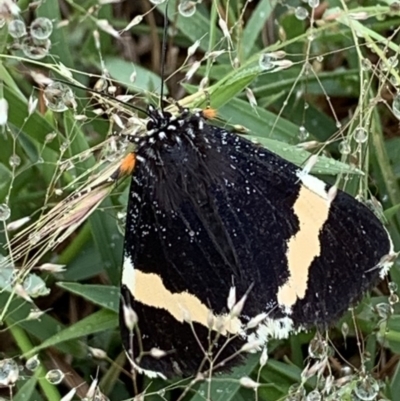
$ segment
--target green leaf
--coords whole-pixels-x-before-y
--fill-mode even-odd
[[[384,211],[384,214],[385,218],[389,220],[390,219],[396,215],[400,210],[400,203],[399,203]]]
[[[106,57],[104,61],[107,69],[113,79],[115,79],[118,83],[135,92],[145,92],[160,93],[161,85],[161,78],[152,72],[140,66],[122,59],[122,58],[109,56],[111,57]],[[130,79],[133,72],[136,72],[136,80],[132,83]],[[165,86],[163,90],[167,90]]]
[[[277,3],[277,0],[261,0],[257,5],[255,9],[252,13],[250,18],[247,22],[244,30],[242,40],[241,38],[242,46],[242,52],[244,58],[248,57],[254,47],[256,41],[259,37],[262,30],[265,26],[266,22],[270,16],[274,9]]]
[[[251,136],[268,149],[285,159],[301,167],[303,167],[312,154],[304,150],[273,139]],[[312,173],[322,175],[336,175],[341,173],[362,175],[363,173],[359,170],[347,164],[337,160],[320,155],[312,169]]]
[[[397,366],[393,375],[390,385],[390,390],[392,395],[400,394],[400,364],[397,364]]]
[[[201,384],[196,392],[195,396],[191,398],[191,401],[204,401],[206,398],[214,401],[224,401],[237,400],[239,390],[242,388],[238,380],[244,376],[249,376],[259,363],[259,354],[251,354],[245,364],[234,368],[232,372],[222,375],[215,375],[211,380]],[[210,398],[204,396],[210,393]]]
[[[52,346],[56,346],[67,341],[80,339],[82,337],[107,330],[113,329],[118,326],[118,316],[116,313],[106,309],[103,309],[85,318],[52,336],[48,338],[38,346],[29,351],[29,355],[33,355],[44,349]]]
[[[121,235],[118,231],[115,217],[109,213],[105,213],[97,209],[90,217],[89,220],[91,225],[93,238],[98,252],[101,256],[101,259],[105,269],[112,284],[117,285],[120,280],[120,269],[122,265],[122,258],[123,240]],[[113,205],[110,199],[106,199],[100,206],[106,210],[112,210]]]
[[[239,124],[248,129],[251,135],[267,138],[278,139],[281,141],[290,142],[297,141],[298,126],[287,120],[282,118],[277,118],[276,114],[258,107],[252,108],[247,102],[240,99],[234,99],[217,111],[218,115],[231,124]]]
[[[7,100],[9,104],[9,110],[13,111],[8,114],[9,122],[18,128],[18,132],[20,131],[29,137],[35,140],[42,145],[44,144],[46,135],[55,131],[54,127],[40,114],[36,111],[30,116],[28,116],[28,106],[26,100],[21,99],[20,94],[15,92],[8,87],[4,87],[4,96]],[[54,150],[58,149],[59,145],[56,140],[45,145]]]
[[[120,291],[118,287],[101,285],[84,284],[63,282],[56,283],[57,285],[62,288],[70,292],[80,296],[93,303],[100,306],[115,312],[118,312],[118,310]]]
[[[66,66],[72,68],[74,64],[70,51],[70,47],[67,41],[67,37],[63,27],[59,27],[57,23],[61,21],[62,17],[61,16],[59,1],[57,0],[47,0],[39,7],[37,7],[36,14],[39,17],[45,17],[51,20],[54,26],[51,38],[52,45],[51,50],[51,55]]]
[[[191,44],[200,39],[200,49],[204,51],[211,50],[207,47],[209,46],[210,23],[210,19],[207,17],[206,12],[202,12],[198,9],[195,15],[189,18],[183,17],[180,13],[176,14],[170,10],[177,10],[177,0],[168,0],[168,17],[176,26],[179,31],[189,39]],[[214,32],[215,37],[213,42],[217,43],[223,43],[224,38],[222,33],[219,29]],[[165,3],[157,7],[165,15]]]
[[[13,396],[12,400],[15,401],[22,401],[31,400],[35,391],[35,387],[37,383],[37,378],[36,376],[32,376],[19,388],[17,393]]]
[[[35,273],[29,273],[24,279],[22,285],[27,294],[31,297],[34,298],[47,295],[50,293],[50,289],[46,287],[44,280]],[[2,266],[0,270],[0,291],[12,292],[12,287],[10,284],[15,276],[15,270],[13,266],[7,267]]]

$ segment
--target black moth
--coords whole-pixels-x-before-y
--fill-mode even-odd
[[[149,106],[149,119],[146,135],[135,139],[137,146],[135,153],[136,164],[132,175],[126,225],[120,323],[124,346],[132,365],[140,372],[152,377],[190,376],[207,369],[224,370],[239,362],[242,354],[238,351],[246,343],[260,346],[270,338],[284,338],[291,332],[316,326],[325,327],[337,319],[367,290],[386,274],[393,261],[394,252],[388,233],[376,216],[364,205],[344,192],[338,191],[289,162],[241,137],[208,123],[202,111],[181,110],[177,117]],[[137,321],[134,327],[127,317],[132,310],[136,312]]]

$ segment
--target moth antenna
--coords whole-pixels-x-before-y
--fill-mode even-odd
[[[128,103],[121,100],[106,93],[103,93],[94,89],[89,88],[83,85],[79,85],[60,79],[56,78],[52,78],[53,80],[78,89],[84,89],[92,93],[105,97],[132,109],[141,112],[147,116],[147,117],[151,117],[149,113],[146,110]]]
[[[163,107],[164,88],[165,80],[165,70],[166,58],[167,42],[168,20],[168,7],[169,1],[167,0],[166,5],[164,19],[164,26],[162,42],[161,57],[161,79],[160,100],[160,107],[163,113],[164,110]]]

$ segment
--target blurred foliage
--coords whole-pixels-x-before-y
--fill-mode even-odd
[[[111,400],[131,399],[135,390],[149,400],[185,400],[241,401],[248,398],[262,401],[375,400],[400,400],[400,314],[396,292],[400,279],[399,264],[393,266],[390,279],[382,283],[328,333],[300,333],[285,341],[269,343],[269,362],[260,370],[259,355],[250,355],[247,363],[229,374],[201,383],[151,381],[140,377],[134,386],[121,346],[117,323],[123,224],[129,180],[120,183],[116,188],[108,186],[105,180],[115,169],[127,149],[110,134],[123,132],[128,123],[141,125],[144,115],[112,98],[130,94],[129,103],[143,109],[148,102],[158,103],[161,86],[162,46],[165,4],[155,6],[148,0],[122,1],[81,0],[18,1],[0,0],[0,99],[7,99],[8,111],[0,105],[0,120],[8,118],[0,128],[0,216],[1,220],[0,299],[1,342],[0,395],[14,400],[57,401],[68,393],[76,399],[103,399],[100,391]],[[169,0],[164,94],[188,107],[218,107],[217,123],[247,130],[247,136],[301,166],[313,152],[321,156],[313,171],[353,194],[381,202],[396,249],[400,249],[400,141],[398,134],[400,111],[398,58],[399,54],[400,4],[394,0],[368,1],[233,0],[197,1],[193,17],[178,13],[179,0]],[[54,28],[48,41],[31,39],[39,17],[50,19]],[[308,355],[314,338],[327,340],[333,351],[318,361]],[[66,80],[75,86],[50,93],[47,87],[49,78]],[[16,39],[15,20],[24,23],[28,33]],[[54,110],[60,96],[64,96],[62,113]],[[100,96],[85,90],[86,86],[106,93]],[[250,385],[261,383],[255,392]],[[37,354],[41,364],[31,359]],[[358,135],[366,132],[366,141]]]

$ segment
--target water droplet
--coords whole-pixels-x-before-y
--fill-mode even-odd
[[[52,384],[56,385],[61,383],[64,377],[64,373],[60,370],[58,369],[54,369],[48,371],[45,377],[48,382]]]
[[[71,143],[67,140],[63,142],[62,142],[59,149],[60,149],[60,152],[64,152],[69,148],[70,144]],[[70,166],[67,166],[67,170],[69,167]]]
[[[361,67],[364,71],[368,71],[371,70],[372,66],[370,60],[366,58],[363,58],[361,61]]]
[[[26,35],[27,33],[26,27],[25,23],[22,20],[16,19],[9,22],[8,27],[8,32],[13,38],[18,39]]]
[[[378,303],[375,307],[375,309],[379,317],[383,319],[388,319],[391,315],[393,311],[393,310],[390,304],[386,303]]]
[[[366,376],[358,380],[354,389],[354,393],[360,400],[365,401],[374,401],[377,396],[379,392],[379,384],[374,378],[370,376]]]
[[[339,151],[342,155],[346,155],[350,154],[351,150],[351,148],[349,142],[346,140],[344,140],[339,143]]]
[[[150,0],[150,1],[152,4],[159,5],[165,2],[167,0]]]
[[[259,59],[259,65],[261,69],[261,70],[266,71],[270,70],[275,67],[274,66],[273,62],[273,58],[270,53],[265,53],[261,55]]]
[[[67,110],[71,106],[75,105],[75,102],[72,90],[67,86],[59,82],[54,82],[48,85],[44,91],[44,96],[46,103],[47,107],[53,111],[57,112],[61,112]]]
[[[188,0],[182,0],[178,7],[178,10],[180,14],[184,17],[190,17],[194,15],[196,11],[196,3],[192,1]]]
[[[31,233],[28,238],[29,238],[29,241],[31,245],[35,245],[36,244],[40,241],[41,237],[39,233]]]
[[[307,10],[303,7],[296,7],[295,11],[295,15],[298,20],[305,20],[308,16],[309,14]]]
[[[344,365],[340,370],[340,375],[341,377],[345,377],[350,376],[353,372],[353,371],[351,367],[347,365]]]
[[[51,45],[51,41],[48,39],[42,40],[38,40],[31,37],[27,37],[22,40],[21,48],[26,57],[36,60],[42,59],[42,58],[46,57],[49,52]]]
[[[40,40],[48,39],[50,36],[53,30],[53,25],[50,19],[44,17],[41,17],[37,18],[31,23],[30,28],[30,33],[32,37],[32,38]]]
[[[61,196],[63,194],[63,190],[59,188],[57,188],[56,190],[55,188],[55,192],[54,190],[56,196]]]
[[[344,338],[345,339],[346,339],[349,332],[349,327],[347,323],[345,322],[344,322],[341,327],[341,331]]]
[[[0,387],[7,387],[11,386],[18,380],[19,376],[19,369],[17,363],[12,359],[5,359],[1,361],[0,362]]]
[[[393,113],[397,119],[398,118],[400,121],[400,92],[396,94],[393,99],[392,108]]]
[[[39,367],[40,363],[40,362],[37,355],[34,355],[34,356],[28,359],[25,364],[26,369],[31,370],[29,371],[34,371]]]
[[[316,56],[318,57],[316,58],[318,62],[322,63],[321,62],[325,59],[324,58],[321,54],[320,56]]]
[[[391,293],[388,298],[388,303],[389,301],[390,305],[394,305],[398,303],[399,301],[399,296],[397,294],[393,293]]]
[[[57,134],[58,133],[52,132],[54,133],[50,133],[45,136],[45,139],[46,143],[50,142],[56,138]]]
[[[305,141],[309,136],[309,133],[304,126],[300,126],[299,129],[298,135],[298,139],[301,141]]]
[[[308,351],[310,357],[313,358],[317,359],[321,359],[327,356],[329,352],[329,346],[326,340],[316,335],[310,342],[309,344]]]
[[[0,221],[5,221],[10,217],[11,213],[11,211],[7,204],[3,204],[5,203],[1,204],[0,205]]]
[[[287,401],[303,401],[305,396],[306,392],[304,388],[298,384],[294,384],[290,386],[288,390],[288,397],[284,400]]]
[[[319,6],[320,2],[320,0],[308,0],[308,5],[312,8],[317,8]]]
[[[391,12],[395,12],[396,13],[400,11],[400,3],[396,1],[395,1],[389,5],[389,8]]]
[[[9,161],[9,165],[14,168],[14,167],[18,167],[20,165],[21,161],[20,157],[18,155],[14,154],[15,155],[10,156]]]
[[[354,136],[354,140],[358,143],[365,143],[368,139],[368,133],[366,129],[362,127],[358,127],[355,129]]]
[[[306,401],[321,401],[322,397],[319,391],[315,390],[312,390],[308,395],[307,394]]]
[[[392,56],[387,59],[387,63],[384,64],[384,68],[382,68],[386,71],[396,68],[399,62],[398,58],[395,54],[394,56]]]
[[[393,282],[389,282],[388,285],[389,291],[392,292],[397,292],[398,288],[398,287],[397,283]]]

